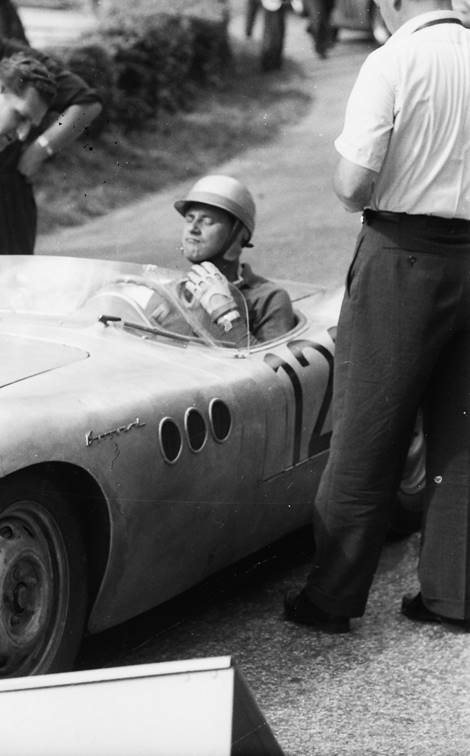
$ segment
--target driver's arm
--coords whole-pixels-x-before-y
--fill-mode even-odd
[[[221,338],[226,338],[237,345],[246,341],[246,332],[244,319],[230,290],[229,284],[226,278],[213,263],[205,261],[201,263],[193,265],[187,275],[185,286],[187,290],[198,304],[207,312],[213,323],[219,327]]]

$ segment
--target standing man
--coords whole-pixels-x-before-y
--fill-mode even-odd
[[[403,598],[402,612],[413,620],[431,622],[451,621],[469,629],[470,607],[470,240],[470,35],[451,8],[450,0],[376,0],[392,36],[386,44],[369,55],[360,72],[349,99],[343,132],[335,143],[340,156],[334,182],[336,192],[347,211],[363,213],[363,223],[350,269],[338,328],[331,451],[314,508],[315,559],[305,587],[299,594],[289,593],[285,600],[285,618],[329,632],[347,632],[350,618],[363,615],[390,518],[418,406],[424,407],[427,442],[427,497],[419,570],[421,593]]]
[[[40,53],[11,41],[0,38],[0,101],[3,112],[9,114],[11,127],[0,136],[0,254],[33,254],[36,239],[37,211],[31,182],[45,161],[74,141],[99,113],[101,108],[98,96],[80,79]]]
[[[246,0],[245,32],[247,37],[251,37],[258,9],[263,11],[263,25],[261,59],[261,71],[268,72],[281,69],[283,62],[283,56],[286,28],[286,14],[289,4],[289,0]]]
[[[319,58],[325,59],[329,48],[333,42],[333,31],[331,25],[331,16],[334,9],[335,0],[304,0],[304,6],[309,20],[307,30],[312,35],[314,48]]]

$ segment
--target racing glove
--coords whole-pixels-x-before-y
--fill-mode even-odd
[[[193,297],[209,315],[214,322],[223,327],[225,331],[230,331],[235,323],[241,316],[230,290],[229,284],[226,278],[213,263],[205,261],[200,264],[193,265],[188,273],[185,287]]]

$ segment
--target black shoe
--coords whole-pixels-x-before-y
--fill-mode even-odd
[[[402,614],[415,621],[433,623],[440,623],[443,621],[441,616],[428,609],[423,603],[421,593],[416,594],[418,595],[413,596],[409,594],[405,595],[402,599],[401,610]]]
[[[305,590],[300,591],[302,592],[288,591],[284,598],[284,618],[295,623],[308,625],[316,629],[329,633],[345,633],[350,631],[349,617],[341,617],[329,615],[313,604],[306,595]]]
[[[439,624],[446,623],[458,626],[468,632],[470,631],[470,622],[467,620],[461,620],[444,617],[428,609],[423,603],[421,593],[414,596],[406,595],[402,598],[401,613],[410,619],[418,622]]]

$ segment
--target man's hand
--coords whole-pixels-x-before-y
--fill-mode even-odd
[[[18,163],[18,169],[27,179],[31,179],[38,171],[44,162],[48,157],[48,155],[44,148],[39,145],[36,141],[34,141],[26,147],[23,152]]]
[[[212,262],[204,262],[192,266],[187,276],[185,287],[193,297],[206,311],[214,322],[221,322],[226,328],[225,323],[229,324],[241,317],[234,299],[231,294],[228,281]]]

